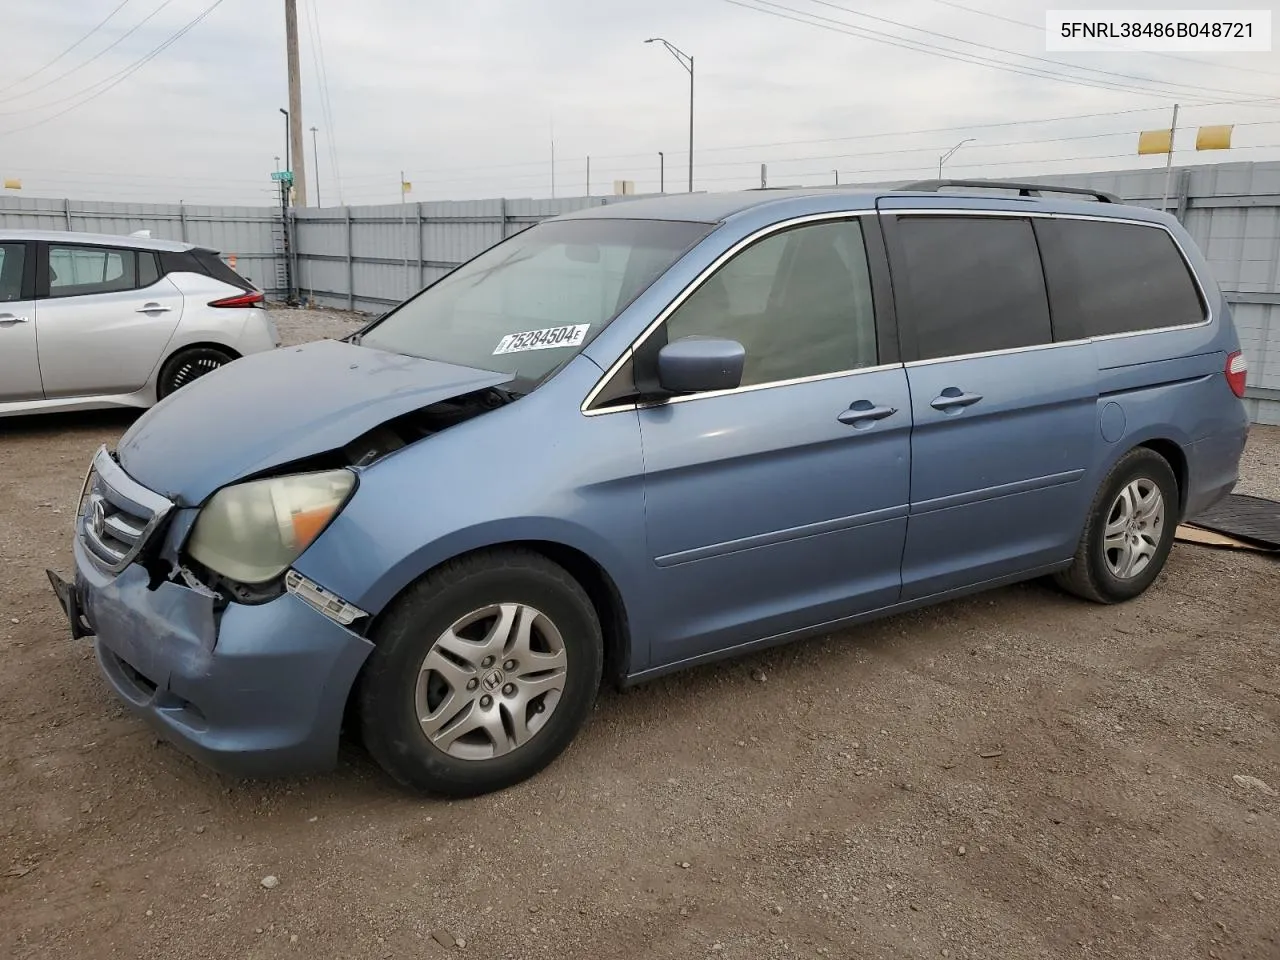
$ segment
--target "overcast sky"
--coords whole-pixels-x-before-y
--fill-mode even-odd
[[[612,192],[614,179],[633,179],[639,193],[658,189],[659,151],[666,153],[666,190],[687,187],[688,75],[650,36],[665,37],[696,58],[695,186],[715,190],[757,185],[765,161],[771,185],[867,181],[924,176],[936,171],[938,155],[965,137],[975,137],[947,163],[952,176],[987,176],[1162,166],[1164,157],[1135,156],[1137,131],[1168,124],[1173,102],[1183,103],[1178,147],[1192,147],[1197,123],[1238,123],[1231,154],[1178,150],[1174,162],[1280,159],[1280,103],[1189,105],[1280,95],[1280,53],[1215,54],[1045,53],[1042,21],[1048,7],[1169,7],[1170,3],[1014,0],[504,0],[299,0],[305,127],[319,126],[320,192],[323,204],[396,202],[400,169],[413,184],[412,200],[551,196],[554,130],[556,195],[583,195],[590,153],[592,193]],[[23,196],[268,204],[275,157],[284,155],[285,57],[283,0],[3,0],[0,29],[5,55],[0,81],[0,178],[21,178]],[[319,24],[331,114],[324,112],[313,30]],[[207,17],[131,73],[132,67],[213,5]],[[1014,66],[1024,74],[946,58],[944,54]],[[1200,9],[1271,5],[1196,0]],[[66,50],[115,10],[108,22],[72,50]]]

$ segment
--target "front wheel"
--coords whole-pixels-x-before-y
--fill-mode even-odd
[[[1172,469],[1165,459],[1149,448],[1138,447],[1123,456],[1104,481],[1092,505],[1072,565],[1054,578],[1069,593],[1100,603],[1118,603],[1142,594],[1160,574],[1171,550],[1178,521],[1179,489]]]
[[[373,636],[375,647],[360,683],[359,702],[363,738],[371,754],[392,777],[411,788],[453,796],[470,796],[501,789],[526,779],[552,762],[567,746],[588,716],[601,680],[603,647],[598,616],[582,587],[563,569],[531,550],[490,551],[448,563],[412,586],[394,605]]]

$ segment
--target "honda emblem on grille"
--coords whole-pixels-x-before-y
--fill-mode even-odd
[[[90,533],[96,538],[101,540],[104,534],[105,526],[105,508],[101,497],[95,497],[91,502],[87,518],[87,523]]]

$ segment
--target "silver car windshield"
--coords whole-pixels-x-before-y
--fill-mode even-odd
[[[630,219],[586,219],[545,222],[531,227],[463,265],[394,310],[358,339],[363,346],[509,374],[522,382],[539,383],[579,352],[650,284],[713,228],[705,223]]]

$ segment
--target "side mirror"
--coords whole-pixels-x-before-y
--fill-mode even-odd
[[[694,393],[733,389],[740,386],[746,357],[745,347],[737,341],[718,338],[686,337],[667,344],[659,352],[657,360],[659,385],[664,391],[672,393]]]

